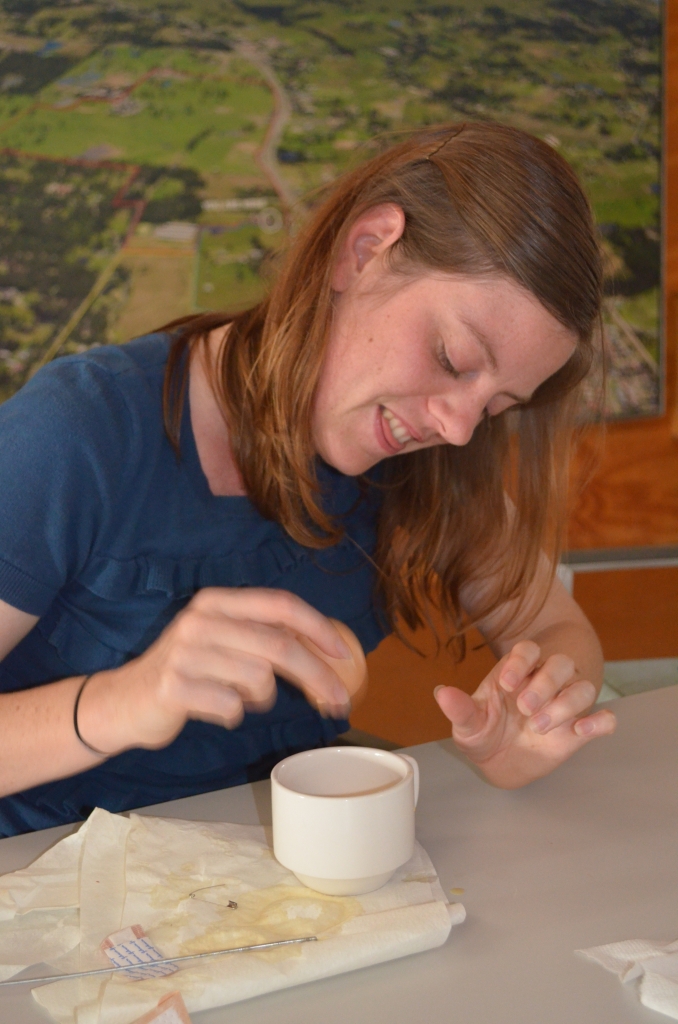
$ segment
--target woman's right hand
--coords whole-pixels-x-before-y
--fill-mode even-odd
[[[331,621],[297,596],[285,591],[260,588],[207,588],[199,592],[142,655],[118,669],[96,673],[83,692],[78,713],[79,729],[88,743],[100,750],[113,753],[132,747],[160,748],[172,742],[189,718],[201,719],[234,728],[241,720],[245,711],[267,711],[276,703],[276,673],[293,683],[322,711],[338,718],[348,713],[349,693],[333,669],[299,640],[298,635],[310,638],[323,652],[334,658],[350,657],[350,651]]]

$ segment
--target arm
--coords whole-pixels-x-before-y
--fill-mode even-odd
[[[542,661],[546,661],[551,655],[565,654],[571,658],[574,664],[574,678],[589,680],[595,688],[596,697],[602,685],[604,664],[602,648],[596,633],[582,610],[556,576],[552,584],[546,601],[542,609],[532,620],[521,634],[498,637],[488,645],[499,660],[505,657],[519,641],[528,640],[539,646]],[[480,624],[482,634],[493,632],[494,620],[489,620]],[[472,600],[467,600],[467,612],[472,604]],[[548,569],[544,563],[542,573]]]
[[[0,796],[85,770],[105,759],[92,754],[78,740],[73,730],[73,705],[82,677],[76,677],[51,684],[13,693],[0,694]],[[0,600],[0,659],[4,658],[28,633],[38,620],[37,616],[28,614]]]
[[[441,708],[452,723],[452,735],[459,748],[480,768],[490,782],[502,788],[516,788],[550,772],[591,739],[612,733],[617,723],[611,711],[604,709],[587,715],[598,694],[603,679],[603,655],[598,638],[584,614],[559,581],[555,578],[544,606],[519,635],[508,632],[499,635],[489,646],[500,660],[472,697],[453,687],[445,687],[436,693]],[[497,615],[479,625],[490,634],[506,609],[500,609]],[[473,589],[464,594],[466,608],[472,616],[475,596]],[[539,570],[542,574],[549,571],[545,561]]]
[[[105,754],[95,754],[76,738],[73,723],[73,706],[84,676],[77,676],[18,692],[0,694],[0,796],[84,771],[116,754],[133,747],[160,748],[172,742],[190,717],[233,727],[239,723],[245,710],[267,710],[275,703],[275,673],[292,681],[329,714],[344,716],[349,700],[346,688],[332,668],[303,644],[299,637],[308,637],[332,658],[350,657],[350,651],[331,622],[295,595],[277,590],[212,588],[200,591],[145,653],[117,669],[96,673],[88,683],[79,705],[78,722],[83,738]],[[4,657],[31,629],[38,618],[0,601],[0,657]]]

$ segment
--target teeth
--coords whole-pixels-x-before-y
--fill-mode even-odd
[[[386,420],[388,421],[390,429],[395,439],[401,444],[405,444],[413,439],[412,438],[398,419],[390,410],[384,408],[383,413]]]

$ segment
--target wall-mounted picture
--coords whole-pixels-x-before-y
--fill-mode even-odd
[[[454,0],[263,0],[160,2],[137,0],[53,4],[32,0],[3,0],[0,17],[0,400],[8,397],[45,362],[98,344],[120,343],[195,309],[243,309],[260,298],[281,247],[325,186],[397,133],[440,122],[490,119],[524,128],[551,144],[575,166],[589,194],[600,228],[606,263],[605,333],[607,346],[606,413],[609,418],[648,416],[662,411],[662,353],[659,310],[660,261],[661,13],[656,0]],[[595,386],[590,387],[590,414],[599,415]]]

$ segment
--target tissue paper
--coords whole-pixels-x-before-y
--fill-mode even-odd
[[[191,1024],[185,1005],[180,993],[175,992],[161,999],[157,1007],[137,1020],[133,1024]]]
[[[600,964],[608,970],[616,974],[624,984],[638,979],[640,1001],[647,1007],[678,1020],[678,940],[669,942],[636,939],[575,951],[580,954]]]
[[[330,897],[308,890],[273,858],[270,839],[262,827],[182,821],[133,815],[125,819],[97,809],[79,832],[58,844],[27,869],[0,878],[0,971],[5,977],[38,960],[24,941],[21,956],[14,955],[11,937],[43,932],[40,960],[48,963],[50,969],[74,971],[106,966],[101,943],[121,930],[140,925],[152,946],[167,957],[312,935],[319,937],[316,942],[189,962],[171,976],[133,982],[122,974],[58,981],[33,990],[33,996],[59,1024],[130,1024],[157,1006],[159,999],[179,990],[191,1013],[432,948],[447,940],[451,926],[464,920],[465,910],[459,903],[449,906],[427,854],[418,844],[413,857],[382,889],[356,897]]]

